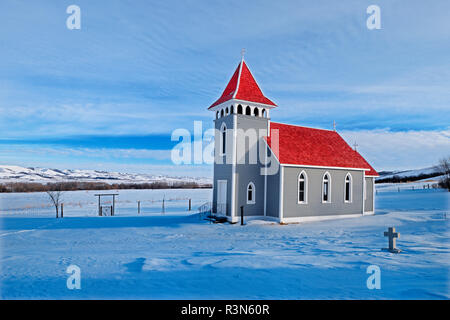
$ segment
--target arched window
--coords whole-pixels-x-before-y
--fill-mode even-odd
[[[220,113],[221,117],[225,116],[224,115],[224,110],[222,109]]]
[[[262,117],[266,118],[266,109],[263,109],[262,112]]]
[[[350,203],[352,200],[352,178],[350,173],[349,172],[346,176],[345,180],[345,184],[344,193],[345,191],[344,197],[344,201]]]
[[[234,113],[234,109],[233,104],[230,108],[230,114],[233,114]]]
[[[254,110],[254,114],[257,118],[259,115],[259,110],[260,109],[256,108]]]
[[[298,179],[298,203],[307,203],[307,176],[305,172],[303,171],[299,174]]]
[[[221,131],[221,144],[220,148],[221,152],[221,155],[225,155],[226,151],[226,131],[227,129],[225,124],[222,124]]]
[[[251,115],[251,110],[250,106],[247,106],[246,109],[246,115],[250,115],[249,116]]]
[[[243,109],[242,105],[238,105],[237,109],[237,113],[239,114],[243,114]]]
[[[247,187],[247,204],[254,204],[255,202],[255,187],[253,183],[251,182],[250,182]]]
[[[225,112],[226,115],[228,115],[229,111],[228,107],[226,107]]]
[[[219,117],[219,111],[216,111],[216,119],[220,118]]]
[[[322,190],[322,202],[325,203],[330,203],[331,201],[331,180],[330,176],[328,172],[326,172],[323,177]]]

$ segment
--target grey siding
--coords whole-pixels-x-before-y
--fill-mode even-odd
[[[261,174],[262,165],[257,156],[256,163],[250,165],[250,153],[255,152],[259,156],[259,148],[261,145],[259,135],[254,142],[249,139],[241,139],[245,135],[241,135],[238,130],[239,137],[236,141],[236,158],[237,162],[235,170],[235,216],[240,216],[240,207],[244,205],[244,215],[249,216],[264,215],[264,175]],[[224,157],[231,157],[233,153],[233,130],[228,130],[226,156],[222,156],[220,156],[220,130],[224,122],[227,129],[241,129],[244,133],[249,129],[264,130],[264,136],[267,135],[268,119],[266,118],[234,114],[215,120],[216,136],[214,173],[213,212],[217,212],[217,189],[218,180],[227,180],[227,215],[231,217],[232,209],[232,187],[233,167],[231,163],[231,159],[228,160]],[[255,187],[255,204],[247,204],[247,187],[251,181]],[[236,128],[234,128],[233,117],[236,117]]]
[[[268,175],[267,178],[267,202],[266,215],[269,216],[278,218],[279,216],[279,206],[280,196],[279,198],[280,186],[279,184],[280,180],[280,173],[278,170],[278,173],[274,175]]]
[[[364,211],[366,212],[370,212],[374,211],[374,201],[373,203],[374,197],[373,199],[374,193],[373,195],[374,187],[374,178],[372,177],[367,177],[365,178],[366,184],[366,190],[365,207]]]
[[[227,191],[226,212],[227,216],[231,216],[231,210],[232,178],[232,165],[226,163],[225,156],[221,156],[219,150],[220,147],[218,141],[220,141],[220,136],[216,135],[215,138],[215,160],[214,169],[213,192],[213,203],[212,207],[213,212],[217,212],[217,190],[218,192],[217,183],[218,180],[227,180]],[[215,124],[216,134],[219,133],[223,123],[225,123],[227,129],[231,129],[233,126],[233,119],[231,115],[215,120]],[[226,154],[232,153],[232,137],[230,134],[227,138],[227,147]],[[220,157],[221,161],[217,161]]]
[[[238,131],[237,148],[238,152],[236,154],[238,163],[236,167],[236,215],[240,216],[240,207],[244,205],[244,216],[264,216],[264,185],[265,181],[264,177],[261,173],[262,165],[259,160],[259,148],[262,145],[258,136],[255,143],[251,143],[250,139],[243,139]],[[245,132],[249,129],[264,130],[267,135],[268,119],[266,118],[243,115],[238,114],[237,116],[237,128],[241,129]],[[247,204],[247,187],[251,181],[255,186],[255,204]],[[256,164],[250,164],[250,152],[254,152],[258,155]],[[244,155],[245,159],[239,159],[240,155]],[[243,150],[243,152],[238,151]]]
[[[329,169],[290,167],[284,167],[283,178],[283,218],[318,216],[341,215],[356,214],[362,214],[363,210],[363,171],[353,170]],[[298,177],[301,171],[305,171],[307,175],[307,204],[298,204],[297,200],[298,184]],[[326,171],[331,175],[331,203],[322,203],[322,179]],[[348,172],[352,175],[352,201],[347,204],[344,200],[345,178]]]

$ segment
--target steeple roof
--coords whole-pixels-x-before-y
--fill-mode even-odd
[[[256,81],[250,71],[244,60],[242,60],[238,66],[232,77],[226,87],[220,98],[211,105],[208,109],[210,109],[215,106],[230,100],[234,99],[257,103],[263,104],[271,106],[276,107],[276,104],[264,96]]]

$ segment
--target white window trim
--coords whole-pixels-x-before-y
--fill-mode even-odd
[[[225,156],[226,154],[226,141],[227,131],[226,133],[227,128],[226,124],[223,122],[221,126],[220,133],[219,154],[221,156]],[[225,152],[223,152],[224,148],[224,145],[223,132],[225,129]]]
[[[246,203],[249,204],[254,204],[256,203],[255,198],[256,200],[256,190],[255,186],[253,182],[251,182],[247,185],[246,194]],[[252,188],[252,200],[248,200],[248,193],[250,185]]]
[[[347,173],[344,180],[344,202],[347,203],[352,203],[353,197],[353,179],[351,174],[349,173]],[[345,195],[346,197],[346,189],[347,177],[350,177],[349,184],[350,182],[349,193],[349,199],[347,202]]]
[[[299,174],[297,178],[297,203],[300,204],[307,204],[308,202],[308,178],[306,173],[303,169]],[[303,173],[304,177],[304,199],[305,199],[304,201],[300,201],[299,199],[300,183],[300,177]]]
[[[328,171],[326,172],[325,172],[322,178],[322,184],[321,201],[323,203],[331,203],[331,197],[332,193],[331,192],[331,176]],[[323,200],[324,190],[324,184],[325,176],[328,176],[328,200],[326,201]]]

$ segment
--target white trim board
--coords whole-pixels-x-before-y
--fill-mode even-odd
[[[249,101],[232,98],[219,104],[207,110],[211,111],[215,111],[214,112],[232,104],[237,106],[237,105],[241,104],[243,107],[248,105],[250,106],[267,109],[272,109],[277,107],[277,105],[275,105],[275,106],[262,103],[255,102]]]
[[[273,155],[278,162],[280,166],[298,167],[305,168],[309,168],[328,169],[334,169],[349,170],[366,171],[370,171],[370,169],[360,168],[340,167],[325,166],[305,165],[291,164],[281,163],[279,160],[277,156],[273,151],[270,145],[268,144],[266,139],[263,139],[267,146],[270,150]],[[368,177],[367,174],[366,177]]]
[[[283,218],[284,196],[284,171],[282,166],[280,166],[279,175],[280,173],[279,188],[279,219],[281,219]]]
[[[324,166],[306,165],[290,164],[282,163],[281,166],[297,167],[308,168],[330,169],[351,170],[364,171],[368,171],[371,169],[358,168],[342,167]]]
[[[311,222],[329,220],[337,219],[354,218],[360,217],[363,215],[360,213],[356,213],[354,214],[338,215],[318,216],[297,217],[292,217],[284,218],[280,219],[280,223],[294,223]]]
[[[236,147],[237,149],[236,132],[237,118],[233,113],[233,136],[232,155],[233,159],[232,164],[232,177],[231,206],[232,206],[230,214],[232,218],[233,217],[236,216],[236,163],[237,152]]]

